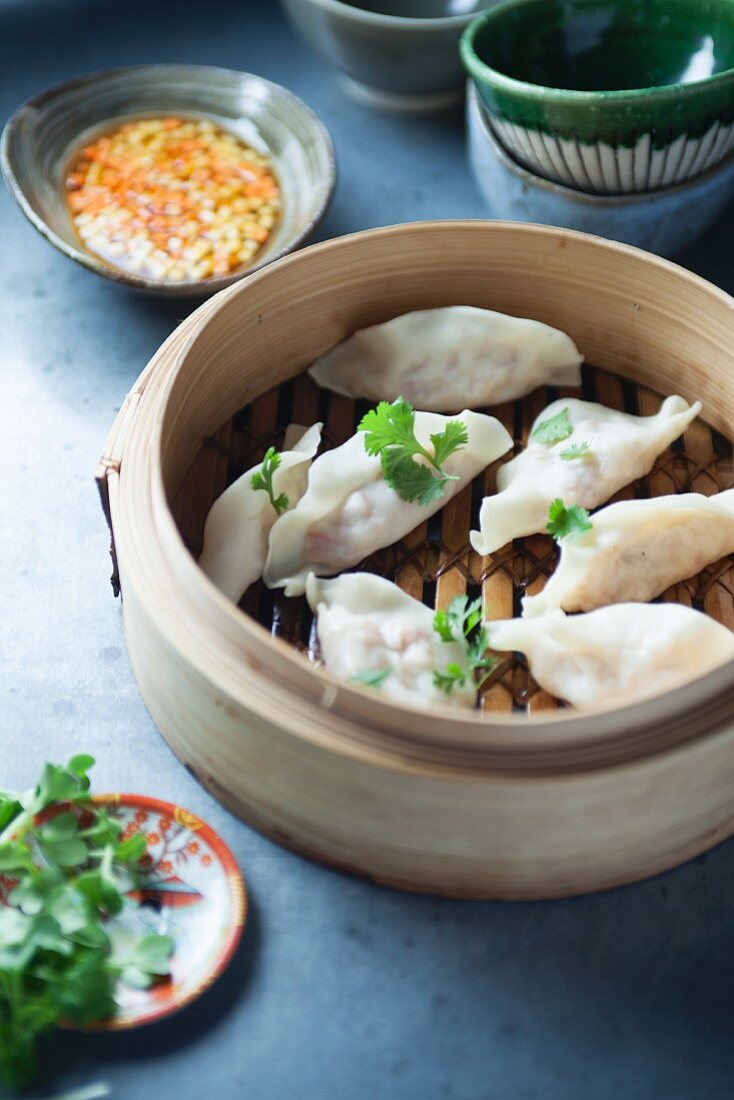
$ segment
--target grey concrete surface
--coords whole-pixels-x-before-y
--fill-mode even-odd
[[[41,1095],[101,1078],[112,1083],[117,1100],[201,1100],[441,1100],[619,1100],[722,1098],[734,1095],[734,844],[729,843],[664,877],[607,894],[548,904],[467,904],[395,894],[303,862],[252,832],[221,809],[174,760],[143,706],[125,655],[118,605],[108,587],[107,538],[91,476],[115,412],[147,359],[187,311],[187,306],[136,297],[72,265],[35,234],[3,191],[0,207],[0,782],[25,786],[44,758],[59,759],[74,749],[94,752],[98,788],[148,792],[179,802],[209,820],[230,843],[248,879],[253,909],[241,950],[223,981],[179,1017],[139,1033],[115,1036],[63,1036],[46,1054]],[[78,73],[119,64],[159,61],[215,63],[250,70],[290,86],[318,112],[333,132],[341,171],[338,190],[320,237],[407,219],[483,215],[482,204],[466,168],[461,110],[423,119],[375,114],[346,100],[330,73],[297,41],[272,3],[243,0],[0,0],[0,118],[40,88]],[[734,211],[683,258],[695,270],[734,290],[731,256]]]

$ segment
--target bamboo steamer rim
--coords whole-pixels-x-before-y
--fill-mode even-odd
[[[465,220],[409,223],[360,232],[309,247],[281,260],[225,290],[195,311],[165,343],[141,377],[136,412],[129,435],[112,433],[112,448],[119,447],[119,457],[109,460],[113,472],[120,474],[118,513],[128,533],[132,533],[147,564],[159,570],[155,583],[146,590],[143,577],[135,577],[141,598],[177,600],[176,620],[158,616],[157,624],[185,664],[191,662],[236,703],[272,719],[277,711],[286,724],[300,718],[297,735],[326,743],[330,750],[360,756],[365,743],[394,762],[398,757],[428,765],[539,771],[626,761],[673,747],[721,726],[731,718],[734,683],[734,661],[669,693],[638,703],[589,714],[567,711],[541,717],[521,715],[501,717],[445,708],[425,712],[367,694],[359,688],[335,682],[327,672],[307,664],[288,644],[272,636],[222,595],[197,566],[184,543],[168,504],[162,466],[163,436],[176,383],[211,321],[230,306],[230,299],[248,294],[255,283],[275,279],[283,269],[311,263],[314,257],[350,249],[362,241],[430,234],[437,238],[460,231],[499,235],[516,233],[530,243],[540,238],[584,244],[606,255],[617,254],[669,274],[716,299],[734,314],[734,298],[686,269],[632,247],[575,232],[532,224]],[[269,673],[263,676],[261,663],[233,662],[232,653],[244,642],[244,650],[261,652]],[[195,624],[205,642],[199,652],[192,650]],[[139,497],[140,484],[146,484],[144,508]]]

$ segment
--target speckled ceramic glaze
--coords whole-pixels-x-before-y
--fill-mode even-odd
[[[574,188],[605,194],[640,192],[673,186],[704,173],[734,150],[734,3],[730,0],[506,0],[471,23],[462,37],[461,56],[504,147],[534,171]]]
[[[309,44],[342,74],[342,84],[352,97],[384,109],[425,111],[439,108],[460,96],[464,77],[458,50],[459,37],[476,13],[491,6],[497,0],[361,0],[349,3],[338,0],[280,0],[287,16]]]
[[[197,66],[151,65],[109,71],[78,78],[43,92],[18,109],[3,130],[0,159],[7,187],[33,225],[60,251],[96,273],[144,291],[175,296],[211,294],[298,247],[309,236],[325,212],[335,184],[335,168],[331,138],[313,112],[287,90],[260,77],[224,69]],[[127,272],[108,265],[84,249],[72,223],[63,192],[64,173],[74,149],[119,118],[171,113],[210,117],[251,146],[267,152],[272,159],[282,194],[283,211],[269,240],[252,265],[225,276],[171,283]]]
[[[643,248],[664,256],[674,256],[715,222],[734,195],[734,154],[699,178],[673,187],[637,195],[593,195],[564,186],[533,174],[510,157],[493,132],[480,108],[476,91],[470,84],[467,95],[467,118],[470,161],[474,175],[492,216],[496,219],[540,223],[586,232]]]

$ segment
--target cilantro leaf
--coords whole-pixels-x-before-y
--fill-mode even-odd
[[[85,799],[90,786],[90,781],[87,773],[94,763],[94,758],[87,755],[78,755],[71,758],[66,766],[45,764],[39,783],[21,799],[25,811],[32,817],[53,804],[69,801],[80,801]]]
[[[551,445],[564,440],[574,432],[568,416],[568,407],[564,407],[560,412],[535,426],[529,438],[529,442],[536,442]]]
[[[575,505],[566,506],[559,497],[551,503],[549,510],[549,516],[546,530],[558,541],[568,537],[574,538],[593,528],[588,511],[582,507]]]
[[[429,467],[418,463],[408,454],[397,448],[389,448],[382,453],[382,465],[386,483],[397,491],[401,499],[410,502],[416,501],[424,507],[441,498],[444,492],[444,485],[449,478],[445,475],[434,476]]]
[[[450,642],[454,641],[453,622],[449,616],[449,612],[444,610],[439,610],[435,612],[433,624],[434,630],[444,642]]]
[[[108,916],[115,916],[121,911],[123,904],[123,896],[113,868],[113,849],[109,846],[104,850],[99,867],[95,870],[88,870],[79,875],[76,880],[76,889],[101,913]]]
[[[358,426],[357,430],[365,433],[365,450],[369,455],[378,456],[385,447],[397,445],[409,447],[418,446],[414,433],[415,413],[411,404],[405,398],[399,397],[393,402],[381,401],[376,408],[365,414]],[[418,453],[417,449],[411,453]]]
[[[134,868],[146,853],[147,847],[145,836],[141,833],[135,833],[124,841],[120,842],[115,845],[115,857],[117,861],[129,867]]]
[[[392,671],[391,667],[386,667],[381,669],[374,669],[361,670],[350,678],[352,682],[376,688],[380,688]]]
[[[79,827],[77,818],[70,812],[64,812],[53,817],[37,831],[44,857],[51,863],[66,868],[80,866],[87,860],[88,852],[86,843],[79,838]]]
[[[468,430],[463,422],[457,420],[448,422],[443,432],[429,436],[434,449],[434,462],[440,467],[451,455],[468,444]]]
[[[446,482],[459,479],[455,476],[448,474],[443,465],[449,457],[468,443],[468,432],[462,421],[448,421],[444,431],[430,435],[433,451],[422,446],[415,436],[415,411],[406,399],[399,397],[393,403],[382,401],[362,418],[357,430],[364,433],[364,446],[367,454],[380,457],[386,483],[408,502],[416,501],[424,507],[444,496]],[[424,462],[415,462],[418,457]]]
[[[454,597],[446,610],[440,610],[435,613],[433,625],[442,642],[458,644],[462,652],[462,663],[451,662],[444,671],[433,669],[433,684],[449,696],[457,686],[462,687],[471,682],[478,690],[486,680],[497,663],[496,659],[485,655],[490,642],[487,627],[482,624],[482,604],[480,598],[470,602],[466,595]]]
[[[12,875],[30,868],[32,864],[31,854],[27,846],[20,841],[9,840],[0,843],[0,874],[7,875]]]
[[[276,498],[274,494],[273,481],[273,475],[281,464],[281,457],[274,447],[270,447],[263,458],[260,470],[251,475],[251,485],[254,490],[262,490],[266,491],[277,516],[289,508],[289,500],[286,494],[282,493]]]
[[[23,807],[21,802],[13,795],[9,795],[4,793],[0,793],[0,834],[22,811]]]
[[[173,952],[174,946],[172,937],[149,932],[138,942],[121,975],[123,982],[136,988],[146,989],[159,977],[167,975],[170,969],[170,958]]]
[[[566,461],[574,460],[578,458],[582,458],[590,453],[591,449],[591,445],[590,441],[585,441],[581,443],[572,445],[559,453],[559,457]]]
[[[94,762],[91,756],[76,755],[65,766],[46,764],[38,783],[24,795],[0,794],[0,873],[4,878],[4,904],[0,904],[0,1079],[13,1088],[27,1084],[36,1073],[36,1042],[46,1032],[63,1021],[85,1025],[112,1015],[116,1009],[115,990],[124,970],[142,989],[168,971],[173,942],[167,937],[147,935],[135,942],[124,961],[116,960],[108,930],[115,926],[110,919],[131,903],[125,896],[137,884],[137,865],[146,851],[145,837],[137,833],[122,841],[122,826],[106,809],[90,804],[88,771]],[[79,1097],[105,1094],[96,1087],[78,1092]],[[83,815],[73,812],[83,806]]]
[[[450,663],[443,673],[436,669],[433,670],[433,681],[434,685],[449,696],[457,685],[462,687],[466,684],[468,672],[456,663]]]

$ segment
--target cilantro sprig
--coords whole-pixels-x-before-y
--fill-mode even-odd
[[[575,460],[580,458],[584,458],[591,452],[591,443],[587,440],[578,444],[574,444],[567,448],[559,452],[559,456],[562,460],[567,461]]]
[[[530,442],[542,443],[551,446],[568,438],[574,431],[568,415],[568,407],[565,407],[554,416],[540,422],[533,430],[529,438]]]
[[[88,772],[94,762],[91,756],[77,755],[64,766],[46,764],[37,785],[24,794],[0,793],[0,902],[0,970],[0,1078],[11,1087],[22,1086],[35,1076],[37,1039],[62,1021],[85,1025],[110,1016],[116,1009],[115,992],[119,979],[144,989],[167,971],[173,943],[170,937],[149,933],[122,952],[112,940],[110,920],[121,912],[139,879],[140,861],[146,853],[146,839],[139,833],[123,839],[121,824],[102,807],[90,804]]]
[[[434,618],[434,629],[444,643],[456,643],[462,651],[462,663],[450,662],[443,671],[435,669],[433,675],[434,685],[449,696],[457,686],[462,687],[469,684],[478,689],[482,686],[497,663],[497,659],[485,656],[489,645],[488,628],[482,622],[482,606],[480,598],[470,602],[466,595],[454,597],[446,610],[436,611]]]
[[[250,483],[254,490],[264,490],[268,495],[272,505],[278,516],[289,508],[289,500],[285,492],[275,497],[273,485],[273,476],[275,472],[281,465],[281,457],[279,453],[274,447],[269,447],[262,460],[261,469],[252,474]]]
[[[430,435],[433,452],[421,445],[415,435],[415,410],[406,399],[399,397],[393,402],[382,401],[362,418],[356,430],[365,433],[365,450],[370,455],[380,457],[385,481],[405,501],[428,505],[443,497],[446,483],[459,478],[446,472],[444,465],[448,458],[469,443],[467,428],[460,420],[449,421],[443,432]],[[417,463],[416,458],[425,460]]]
[[[558,541],[568,538],[575,538],[593,528],[589,513],[585,508],[575,505],[566,506],[561,498],[556,498],[549,507],[549,515],[546,530]]]

